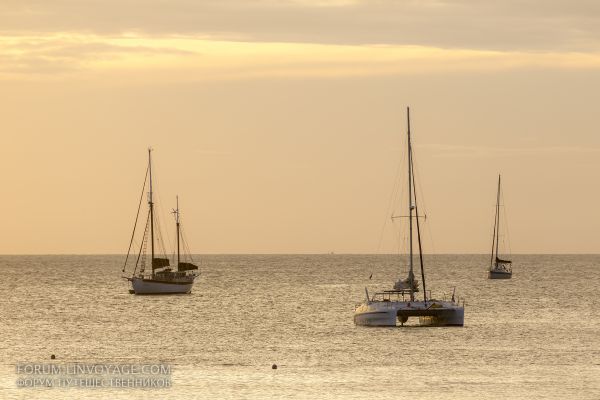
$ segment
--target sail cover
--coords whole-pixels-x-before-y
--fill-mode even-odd
[[[191,263],[181,262],[178,265],[178,271],[184,271],[197,270],[198,268],[197,266]]]
[[[166,267],[170,265],[169,260],[168,258],[154,258],[152,261],[152,268],[154,269],[159,268]]]
[[[407,278],[403,280],[401,279],[397,281],[394,285],[394,290],[411,290],[415,292],[419,292],[419,284],[415,277],[413,273],[409,271],[408,277]]]
[[[497,257],[496,258],[496,262],[498,263],[502,263],[506,264],[511,263],[513,262],[508,260],[503,260]]]

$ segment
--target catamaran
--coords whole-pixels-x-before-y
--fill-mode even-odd
[[[407,107],[408,165],[408,201],[409,241],[409,273],[406,279],[397,281],[392,290],[384,290],[371,296],[365,287],[366,300],[356,307],[354,313],[354,324],[365,326],[396,326],[398,320],[403,326],[410,317],[419,317],[419,325],[452,326],[464,326],[464,300],[462,306],[452,293],[452,300],[437,300],[427,296],[420,227],[416,193],[410,127],[410,111]],[[422,299],[417,299],[415,294],[419,291],[418,282],[414,273],[413,234],[413,221],[416,226],[417,239],[422,283]]]
[[[490,266],[488,277],[491,279],[510,279],[512,276],[512,261],[499,258],[498,254],[499,246],[500,220],[500,204],[501,182],[501,177],[499,174],[498,180],[498,184],[496,208],[492,246]]]
[[[146,186],[146,181],[149,181],[148,204],[148,213],[142,239],[131,276],[124,276],[131,284],[130,294],[181,294],[190,293],[195,280],[199,274],[198,266],[194,264],[189,251],[185,254],[181,254],[181,241],[187,250],[187,244],[182,235],[180,219],[179,203],[178,196],[176,202],[177,206],[172,212],[175,218],[177,244],[176,259],[175,257],[176,267],[174,271],[170,266],[170,260],[165,254],[161,239],[159,241],[163,248],[163,257],[157,257],[155,245],[156,245],[157,221],[153,198],[151,149],[148,149],[148,166],[140,200],[129,247],[122,272],[125,272],[130,256],[134,239],[143,196]],[[148,257],[147,252],[148,240],[150,244],[150,269],[148,272]]]

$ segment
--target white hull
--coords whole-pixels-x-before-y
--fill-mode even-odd
[[[512,271],[506,271],[490,270],[488,275],[489,279],[511,279],[512,275]]]
[[[354,316],[354,321],[355,325],[364,326],[396,326],[396,317],[397,315],[396,310],[391,309],[378,311],[372,310],[362,310],[356,309]],[[359,306],[360,309],[363,306]]]
[[[422,301],[370,301],[362,304],[356,308],[354,316],[354,321],[356,325],[363,326],[396,326],[398,322],[402,324],[407,321],[409,317],[419,317],[420,325],[451,326],[464,326],[464,308],[456,303],[445,301],[431,300],[426,302]]]
[[[130,279],[132,286],[134,294],[184,294],[191,293],[192,288],[194,281],[182,283],[156,281],[148,279],[143,279],[138,277],[134,277]]]

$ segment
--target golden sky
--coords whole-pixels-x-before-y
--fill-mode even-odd
[[[502,173],[511,248],[514,253],[598,253],[600,140],[596,127],[600,94],[600,8],[595,2],[533,1],[348,1],[336,0],[102,1],[60,2],[6,1],[0,5],[0,180],[4,211],[0,233],[0,253],[123,253],[126,249],[145,169],[147,146],[154,148],[158,194],[166,222],[176,194],[180,196],[182,217],[192,250],[199,253],[364,253],[398,251],[392,231],[379,246],[381,227],[389,219],[388,206],[405,140],[405,107],[411,105],[416,160],[432,239],[425,251],[441,253],[486,253],[490,247],[497,174]]]

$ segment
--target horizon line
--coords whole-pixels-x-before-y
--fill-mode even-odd
[[[248,253],[240,252],[233,252],[231,253],[192,253],[191,256],[237,255],[319,255],[362,255],[385,256],[408,256],[408,254],[400,253],[372,253],[350,252],[320,252],[292,253],[275,252],[271,253],[265,252]],[[0,257],[7,256],[122,256],[126,257],[127,253],[0,253]],[[513,253],[509,256],[528,255],[600,255],[600,252],[564,253],[545,253],[523,252]],[[466,255],[489,256],[489,253],[474,253],[466,252],[464,253],[423,253],[424,256],[455,255]]]

